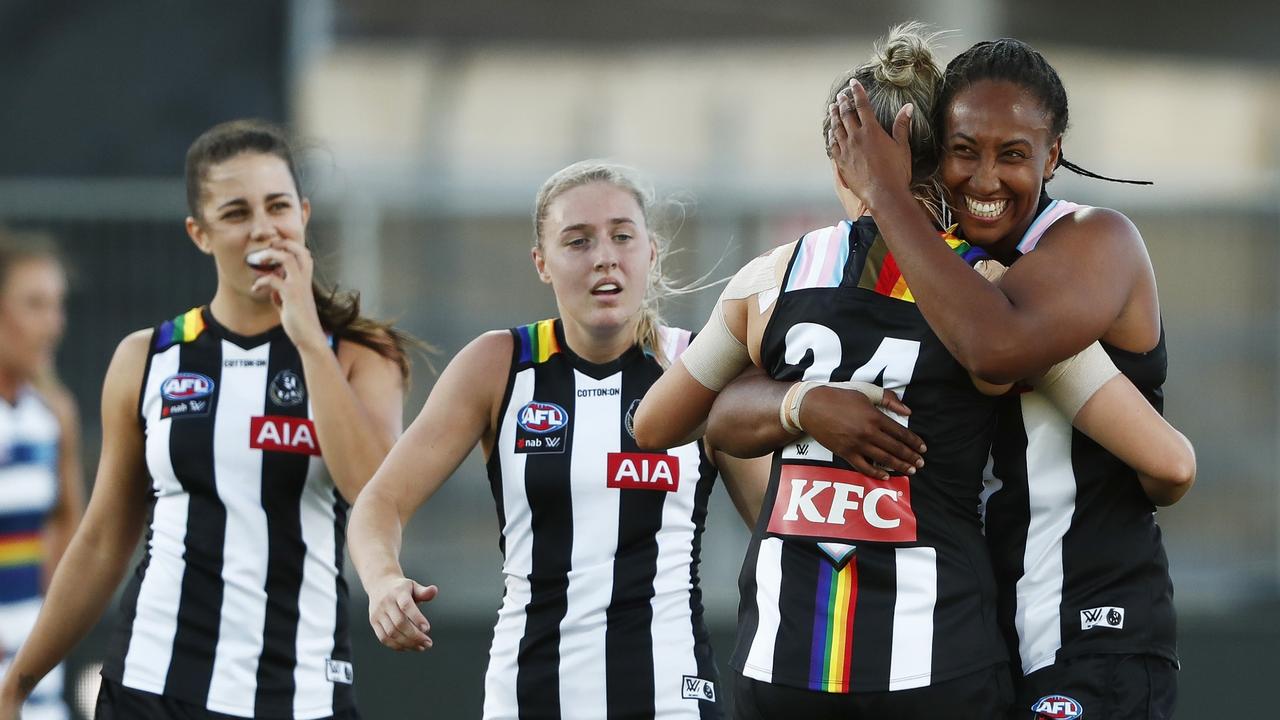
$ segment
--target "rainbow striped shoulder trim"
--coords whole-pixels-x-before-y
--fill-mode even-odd
[[[549,319],[515,328],[512,331],[518,344],[518,363],[523,364],[529,363],[536,364],[542,363],[561,351],[554,327],[555,319]]]
[[[888,297],[907,302],[916,302],[892,254],[888,249],[883,238],[878,236],[872,244],[860,276],[858,286]],[[952,250],[971,265],[978,260],[987,257],[986,253],[954,235],[955,225],[939,235]]]
[[[195,307],[171,320],[165,321],[156,332],[154,340],[154,350],[159,351],[174,345],[194,341],[206,328],[201,307]]]
[[[1034,249],[1044,234],[1054,222],[1081,209],[1085,209],[1089,206],[1086,206],[1062,200],[1054,200],[1035,218],[1016,247],[1018,253],[1025,254]]]
[[[798,242],[793,262],[782,291],[787,292],[800,289],[838,287],[843,279],[845,265],[849,257],[849,236],[852,224],[845,220],[836,225],[809,232]]]

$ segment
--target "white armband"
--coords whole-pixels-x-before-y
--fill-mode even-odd
[[[746,346],[729,330],[722,305],[729,300],[741,300],[775,288],[777,284],[774,271],[776,250],[752,260],[733,276],[716,302],[706,326],[696,336],[681,356],[683,364],[692,377],[709,390],[719,392],[751,362]]]
[[[1042,394],[1069,419],[1073,420],[1085,403],[1100,389],[1120,372],[1110,357],[1097,341],[1083,351],[1053,366],[1040,377],[1032,381],[1033,387]]]
[[[680,360],[691,376],[710,391],[719,392],[731,381],[738,376],[751,361],[746,346],[731,333],[724,318],[721,301],[717,301],[711,316],[702,331],[698,333],[680,356]]]

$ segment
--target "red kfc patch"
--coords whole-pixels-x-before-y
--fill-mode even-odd
[[[917,538],[917,521],[911,506],[909,479],[905,476],[893,476],[886,480],[873,479],[854,471],[830,467],[784,464],[781,468],[777,494],[767,531],[779,535],[845,542],[863,541],[884,542],[914,542]]]

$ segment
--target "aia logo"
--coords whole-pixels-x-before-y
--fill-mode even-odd
[[[767,530],[777,535],[843,542],[862,541],[889,542],[911,542],[917,540],[917,521],[911,506],[909,479],[905,476],[894,476],[882,481],[868,477],[854,471],[830,467],[784,464],[781,468],[777,493]]]
[[[664,454],[611,452],[607,457],[607,487],[623,489],[641,489],[674,492],[678,490],[679,478],[679,462],[676,457]]]
[[[1083,708],[1076,700],[1063,695],[1048,695],[1035,702],[1031,709],[1036,715],[1036,720],[1073,720],[1083,715]]]
[[[313,422],[306,418],[283,416],[261,416],[251,418],[250,433],[250,447],[254,449],[312,455],[322,455],[316,437]]]
[[[520,409],[517,415],[517,420],[520,427],[529,432],[541,434],[552,433],[565,427],[568,422],[568,413],[561,407],[553,403],[546,403],[534,401],[528,403]]]
[[[213,392],[214,386],[213,380],[207,376],[197,373],[177,373],[164,380],[161,386],[161,392],[164,400],[175,401],[194,400],[207,397]]]

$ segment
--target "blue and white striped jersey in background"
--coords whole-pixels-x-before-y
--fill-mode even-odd
[[[0,677],[7,670],[8,662],[26,638],[34,624],[41,605],[41,575],[45,554],[42,545],[42,531],[50,513],[56,504],[59,491],[59,457],[60,425],[55,414],[32,387],[20,388],[15,404],[0,398]],[[24,717],[33,720],[49,720],[68,717],[62,701],[62,667],[58,666],[37,686],[23,709]]]

